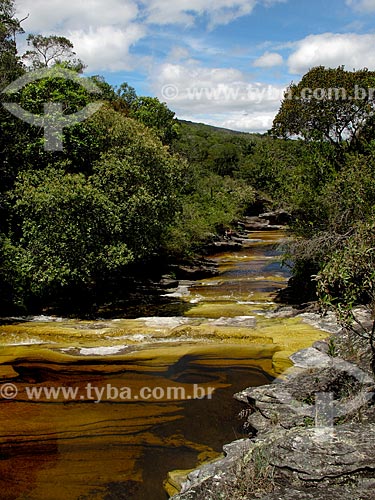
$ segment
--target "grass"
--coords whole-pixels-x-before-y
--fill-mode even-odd
[[[270,463],[270,454],[267,447],[255,447],[250,454],[245,455],[230,469],[224,473],[217,484],[211,479],[203,483],[199,488],[199,498],[207,500],[247,500],[254,495],[264,495],[268,493],[272,493],[274,489],[274,468]]]

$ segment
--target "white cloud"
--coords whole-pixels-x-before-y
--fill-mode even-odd
[[[230,68],[204,68],[191,58],[191,53],[204,54],[204,58],[220,58],[221,52],[207,44],[205,33],[193,39],[190,45],[176,40],[174,29],[170,51],[163,64],[156,68],[152,55],[154,49],[158,52],[158,42],[151,38],[150,54],[146,54],[144,42],[137,51],[137,44],[155,31],[154,25],[174,25],[188,27],[199,23],[212,28],[250,14],[256,6],[268,7],[286,0],[85,0],[16,0],[18,18],[31,14],[22,24],[27,33],[55,34],[65,36],[73,41],[76,53],[88,66],[89,71],[99,72],[106,70],[113,72],[138,68],[149,78],[157,95],[181,116],[208,116],[216,125],[248,130],[266,131],[279,107],[283,92],[282,86],[272,86],[253,81],[240,71]],[[277,54],[269,54],[262,62],[266,66],[282,63],[282,58]],[[177,95],[172,99],[165,96],[166,84],[170,91],[177,88]],[[165,39],[160,47],[165,47]],[[172,36],[166,32],[165,37]]]
[[[268,68],[282,65],[283,63],[283,58],[280,54],[272,52],[265,52],[264,54],[254,61],[253,66],[258,67],[264,68]]]
[[[195,23],[195,17],[204,15],[208,17],[210,26],[221,24],[225,24],[237,18],[251,13],[253,9],[259,0],[180,0],[176,1],[164,0],[145,0],[145,4],[147,5],[146,12],[148,22],[160,25],[169,24],[182,24],[190,26]]]
[[[164,25],[169,24],[177,24],[194,25],[199,16],[211,27],[220,24],[225,24],[237,18],[251,13],[256,4],[262,4],[267,6],[286,0],[174,0],[95,0],[16,0],[18,18],[23,18],[30,14],[23,24],[26,33],[40,33],[44,35],[56,34],[68,37],[73,41],[77,54],[88,66],[88,71],[105,70],[113,71],[131,68],[132,58],[130,54],[130,48],[147,35],[150,29],[150,24]]]
[[[238,113],[234,112],[229,115],[227,114],[222,114],[208,115],[204,114],[200,115],[195,114],[193,115],[187,114],[179,115],[179,119],[195,122],[199,122],[218,127],[251,133],[266,133],[272,126],[275,113],[271,112],[271,113],[259,115],[258,113]]]
[[[127,27],[131,21],[135,21],[139,13],[137,3],[133,0],[25,0],[17,0],[16,4],[18,16],[22,18],[29,13],[29,18],[22,25],[27,32],[38,33],[53,33],[62,31],[66,29],[73,30],[96,28],[100,26],[118,26]]]
[[[132,57],[129,53],[130,46],[144,36],[144,30],[140,25],[132,24],[125,30],[109,26],[104,26],[94,29],[90,28],[87,32],[82,30],[69,32],[68,37],[73,43],[79,56],[89,68],[91,72],[103,70],[114,71],[127,70],[132,68],[134,62]]]
[[[356,10],[364,12],[370,12],[375,11],[375,0],[346,0],[346,4],[352,7]]]
[[[285,88],[284,86],[270,85],[253,81],[240,71],[230,68],[207,68],[195,65],[186,65],[166,63],[159,67],[152,76],[153,92],[172,109],[176,112],[178,117],[187,119],[193,113],[196,117],[204,116],[207,123],[211,122],[218,126],[223,126],[240,130],[266,131],[279,108]]]
[[[352,33],[344,34],[325,33],[320,35],[311,35],[296,43],[296,51],[288,58],[289,69],[291,73],[302,74],[314,66],[323,65],[329,67],[337,67],[344,64],[348,70],[365,68],[375,69],[375,53],[373,49],[375,42],[375,34],[360,35]]]
[[[76,0],[18,0],[17,4],[18,16],[23,17],[30,12],[30,16],[22,24],[26,32],[41,33],[45,35],[54,34],[65,36],[72,41],[77,55],[87,65],[90,71],[98,71],[105,70],[114,71],[132,68],[132,58],[130,54],[130,47],[146,35],[146,28],[137,22],[139,11],[136,1],[130,0]]]
[[[143,0],[148,6],[147,10],[149,22],[159,24],[168,24],[175,23],[189,25],[194,24],[196,16],[206,16],[208,19],[208,24],[211,28],[215,26],[228,23],[240,17],[245,16],[251,13],[257,4],[269,7],[277,3],[284,3],[289,0],[180,0],[173,2],[169,0]]]
[[[190,58],[190,53],[188,49],[184,47],[178,46],[174,46],[176,47],[172,47],[168,56],[168,59],[174,62],[176,62]]]
[[[275,115],[274,112],[259,114],[254,112],[252,113],[248,113],[241,115],[235,115],[228,118],[224,120],[220,126],[233,130],[245,131],[254,133],[257,132],[263,133],[269,130],[272,126]]]

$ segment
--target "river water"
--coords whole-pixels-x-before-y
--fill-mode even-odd
[[[241,423],[237,416],[242,408],[232,397],[233,393],[247,387],[269,383],[276,375],[289,366],[288,355],[327,335],[295,318],[289,319],[269,317],[268,312],[274,308],[274,292],[287,284],[288,272],[281,267],[275,244],[284,236],[282,232],[251,233],[246,248],[236,252],[213,256],[219,265],[220,276],[191,283],[182,283],[177,291],[166,292],[179,315],[166,315],[165,309],[155,316],[84,321],[52,317],[14,318],[2,322],[0,329],[0,469],[0,494],[2,499],[54,500],[167,499],[163,484],[170,471],[190,469],[205,461],[219,456],[223,444],[241,437]],[[173,492],[173,473],[168,490]]]

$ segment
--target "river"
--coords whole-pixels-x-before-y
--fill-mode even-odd
[[[248,245],[240,251],[213,256],[219,265],[220,274],[216,277],[182,284],[177,291],[166,292],[181,314],[172,316],[161,309],[159,315],[86,321],[52,317],[12,318],[2,322],[0,329],[0,419],[0,486],[2,499],[55,500],[105,500],[116,499],[139,500],[165,500],[167,496],[162,484],[170,471],[192,468],[205,461],[219,456],[223,444],[241,437],[241,423],[237,416],[242,408],[231,396],[245,387],[266,384],[290,365],[288,355],[327,335],[297,319],[269,318],[267,313],[275,307],[274,292],[287,284],[288,271],[282,268],[274,245],[285,235],[280,231],[250,233]]]

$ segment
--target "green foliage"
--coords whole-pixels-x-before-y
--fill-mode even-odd
[[[49,170],[23,174],[18,181],[12,194],[14,200],[13,219],[14,226],[19,234],[19,256],[18,269],[31,294],[38,296],[55,293],[61,288],[73,285],[89,285],[98,275],[120,269],[132,259],[132,254],[122,239],[121,219],[118,209],[108,198],[80,174],[66,174],[62,171],[50,169]]]
[[[165,245],[169,252],[173,254],[189,253],[200,248],[205,243],[211,240],[217,232],[221,232],[225,228],[231,227],[247,207],[253,202],[255,197],[253,189],[240,180],[235,180],[228,177],[223,178],[215,174],[211,174],[200,177],[196,177],[189,193],[181,195],[182,207],[174,223],[170,226],[166,236]]]
[[[175,113],[168,108],[165,103],[161,103],[157,98],[151,97],[138,97],[134,99],[131,88],[123,85],[120,89],[120,94],[130,105],[130,116],[141,122],[155,131],[163,143],[164,144],[169,144],[178,136],[178,126],[174,117]]]
[[[272,132],[276,137],[283,137],[300,136],[308,140],[317,141],[327,141],[333,144],[340,144],[344,142],[355,143],[360,135],[367,120],[374,114],[375,96],[368,90],[374,88],[375,80],[375,72],[371,72],[366,69],[355,71],[345,71],[343,66],[333,69],[318,66],[306,73],[298,84],[292,83],[287,90],[279,112],[274,120]]]
[[[0,3],[0,91],[8,84],[20,76],[23,71],[23,67],[17,54],[17,49],[15,41],[16,34],[24,33],[20,23],[20,22],[15,16],[15,8],[13,0],[1,0]]]
[[[332,357],[336,357],[337,355],[337,348],[335,340],[332,338],[330,338],[328,344],[328,350],[327,354]]]
[[[375,374],[375,322],[370,330],[357,320],[354,311],[355,305],[366,304],[374,315],[375,297],[375,175],[375,163],[373,133],[374,129],[374,94],[369,90],[374,88],[375,73],[367,70],[345,71],[343,67],[332,69],[318,67],[309,71],[298,84],[292,84],[286,94],[279,113],[275,119],[272,133],[280,137],[297,136],[303,137],[305,141],[285,141],[282,149],[294,150],[298,142],[302,145],[302,154],[293,163],[290,189],[285,189],[286,177],[281,177],[284,170],[284,160],[280,154],[273,159],[277,182],[267,184],[265,175],[264,189],[271,190],[276,183],[277,191],[283,193],[293,217],[291,225],[295,238],[287,251],[286,258],[292,263],[293,281],[300,293],[315,290],[323,309],[333,309],[342,325],[368,340],[372,353],[372,369]],[[305,88],[331,90],[331,97],[327,94],[304,94]],[[266,164],[264,171],[271,171],[270,165]]]
[[[29,50],[23,55],[23,59],[31,64],[31,69],[34,70],[49,67],[54,64],[62,64],[66,67],[80,72],[85,68],[81,61],[74,58],[75,54],[73,50],[73,45],[71,41],[64,37],[55,35],[47,36],[30,34],[27,38],[27,43],[31,50]]]
[[[365,222],[358,222],[340,248],[331,255],[317,277],[318,291],[322,304],[326,306],[334,306],[339,316],[342,321],[352,320],[352,310],[355,305],[361,303],[369,303],[373,308],[375,297],[375,218],[373,217]]]
[[[129,83],[124,82],[116,89],[116,93],[119,98],[126,104],[127,109],[131,109],[132,106],[134,106],[138,98],[135,89],[128,84]]]
[[[63,151],[46,151],[43,129],[19,120],[4,109],[0,110],[0,177],[0,312],[39,310],[63,300],[93,300],[102,284],[106,290],[125,280],[131,266],[139,266],[159,256],[178,258],[200,251],[201,246],[232,225],[254,199],[254,189],[239,177],[241,163],[252,151],[258,137],[188,124],[180,125],[165,104],[153,97],[137,97],[135,90],[126,83],[114,90],[100,75],[89,79],[100,91],[100,95],[93,94],[75,77],[66,77],[63,71],[74,69],[77,74],[84,66],[74,59],[73,45],[65,37],[30,35],[28,41],[30,49],[25,56],[33,68],[49,68],[48,75],[27,84],[8,98],[33,115],[44,115],[46,102],[61,103],[64,115],[76,113],[98,98],[103,101],[101,109],[87,120],[63,129]],[[8,83],[27,71],[18,60],[15,35],[23,29],[14,17],[13,0],[2,0],[0,4],[0,68],[3,72],[2,84]]]
[[[375,216],[374,214],[366,221],[357,223],[354,227],[351,235],[345,240],[345,244],[338,250],[331,255],[317,277],[317,289],[320,302],[325,309],[332,308],[341,324],[345,327],[351,329],[358,335],[368,341],[371,349],[371,368],[375,376],[375,319],[371,329],[366,328],[356,317],[354,313],[354,307],[359,304],[366,304],[374,317],[375,307]]]
[[[95,131],[90,123],[86,121],[64,129],[63,136],[64,152],[50,152],[45,150],[45,144],[44,131],[39,127],[29,125],[4,110],[0,115],[2,134],[0,140],[1,147],[0,154],[1,163],[0,168],[3,172],[5,180],[0,189],[8,189],[12,187],[13,183],[19,172],[34,168],[42,169],[53,164],[57,165],[62,162],[74,164],[73,170],[86,172],[90,171],[93,159],[98,157],[98,148]],[[44,114],[44,105],[48,102],[60,103],[64,114],[74,113],[82,109],[97,98],[81,84],[77,74],[77,79],[65,78],[59,65],[55,65],[48,76],[26,85],[15,94],[9,95],[8,100],[18,103],[23,109],[36,115]]]
[[[103,133],[111,130],[110,146],[107,153],[102,155],[101,159],[95,163],[92,181],[117,207],[121,216],[121,223],[125,241],[136,259],[145,258],[153,252],[159,249],[162,235],[168,225],[173,221],[179,205],[178,193],[184,162],[170,155],[168,151],[154,134],[141,124],[120,114],[110,110],[102,110],[93,119],[94,123],[100,121]]]
[[[24,302],[25,294],[25,284],[21,275],[19,263],[20,263],[20,250],[12,244],[11,240],[1,233],[0,234],[0,314],[4,315],[9,314],[9,311],[16,310],[21,312],[25,312],[25,306]]]
[[[242,163],[252,151],[256,144],[260,140],[260,136],[231,131],[201,124],[196,124],[184,121],[180,121],[179,136],[173,143],[173,150],[188,159],[190,164],[198,166],[200,170],[207,170],[223,176],[228,175],[235,176],[240,169]]]

